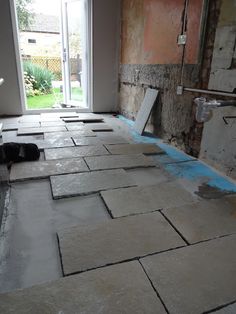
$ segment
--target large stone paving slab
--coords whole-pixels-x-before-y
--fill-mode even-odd
[[[223,308],[217,311],[214,311],[214,314],[235,314],[236,312],[236,302]]]
[[[53,282],[10,293],[0,295],[0,312],[6,314],[14,313],[21,314],[74,314],[78,313],[89,314],[121,314],[128,314],[132,313],[139,314],[166,314],[165,310],[152,287],[141,266],[137,261],[120,264],[61,279]]]
[[[164,218],[159,212],[154,213],[134,216],[91,225],[78,226],[58,232],[59,244],[64,274],[67,275],[79,272],[136,258],[178,247],[186,245],[185,243]]]
[[[61,126],[65,126],[66,124],[64,121],[60,120],[58,121],[41,121],[40,123],[41,127],[48,127]]]
[[[71,117],[71,118],[69,117],[63,118],[63,121],[70,123],[71,122],[96,122],[103,121],[103,118],[98,116],[93,116],[85,115],[87,116],[79,114],[79,116],[77,117]]]
[[[26,162],[13,164],[11,168],[10,177],[10,181],[15,181],[31,179],[36,179],[48,177],[52,175],[56,175],[68,173],[83,172],[89,171],[83,159],[76,158],[76,159],[55,160],[47,161],[42,161]]]
[[[236,235],[229,236],[205,242],[195,245],[140,259],[149,277],[169,311],[170,314],[195,314],[204,313],[219,306],[235,301],[236,281]]]
[[[44,133],[44,137],[45,139],[49,139],[54,138],[52,139],[59,138],[57,139],[67,138],[76,137],[80,138],[85,137],[96,137],[96,133],[89,130],[85,130],[87,131],[71,131],[63,132],[65,131],[59,132],[54,132]]]
[[[19,128],[25,127],[24,128],[40,127],[40,126],[39,122],[30,122],[32,123],[28,122],[30,123],[10,123],[6,124],[4,123],[3,127],[3,131],[19,130],[17,129]]]
[[[94,123],[80,124],[76,125],[78,124],[67,123],[66,125],[66,129],[67,127],[68,131],[79,130],[83,130],[100,131],[113,131],[113,128],[108,125],[104,123]]]
[[[113,170],[90,172],[90,173],[55,176],[50,177],[53,197],[54,199],[79,195],[85,195],[95,193],[103,190],[112,189],[123,187],[127,187],[135,185],[132,180],[126,172],[122,168],[117,170]]]
[[[46,160],[58,159],[65,158],[71,158],[78,157],[91,156],[108,155],[109,153],[105,148],[105,147],[101,145],[102,146],[94,146],[68,147],[64,148],[46,149],[45,152],[45,156]]]
[[[154,162],[148,157],[142,154],[136,154],[132,155],[113,155],[105,156],[87,157],[85,158],[86,162],[91,170],[102,170],[109,169],[124,168],[126,169],[131,168],[146,167],[150,167],[155,166]]]
[[[137,154],[141,153],[146,154],[161,154],[165,152],[155,144],[121,144],[119,145],[106,145],[106,147],[111,154],[125,155],[132,154]]]
[[[61,139],[55,138],[56,139],[50,138],[52,139],[47,139],[39,141],[34,141],[34,142],[39,148],[40,149],[57,148],[67,147],[71,147],[75,145],[74,144],[71,138],[65,138]]]
[[[50,127],[45,127],[23,128],[18,128],[17,136],[18,135],[25,135],[30,134],[28,135],[35,134],[41,134],[50,132],[54,132],[67,131],[65,127],[63,126],[54,126]]]
[[[187,240],[189,243],[193,243],[218,237],[231,234],[236,233],[236,197],[227,197],[223,199],[203,201],[192,204],[182,206],[165,210],[163,212],[167,217]]]
[[[100,137],[92,138],[88,138],[90,137],[85,138],[74,136],[73,139],[76,145],[79,146],[90,145],[109,144],[117,144],[128,143],[128,141],[124,138],[120,136],[111,134],[111,135],[104,138],[98,138]]]
[[[159,184],[151,186],[137,187],[128,188],[124,189],[119,189],[108,191],[101,192],[101,195],[113,217],[118,217],[132,215],[142,213],[146,213],[170,207],[183,205],[187,203],[194,202],[194,199],[190,193],[186,191],[180,186],[175,182],[164,182]]]

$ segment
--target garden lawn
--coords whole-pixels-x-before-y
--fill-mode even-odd
[[[50,94],[41,95],[35,96],[31,96],[27,97],[27,108],[30,109],[47,109],[52,108],[52,106],[59,103],[63,103],[63,94],[61,93],[59,88],[53,88],[53,92]],[[72,96],[73,100],[78,101],[83,101],[82,90],[81,88],[77,87],[73,87],[72,90]]]

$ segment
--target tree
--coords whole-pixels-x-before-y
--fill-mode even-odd
[[[16,0],[16,8],[17,12],[19,29],[22,30],[28,29],[33,19],[34,15],[30,10],[29,6],[32,2],[34,0]]]

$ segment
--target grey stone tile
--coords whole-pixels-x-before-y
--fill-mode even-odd
[[[39,122],[40,120],[40,116],[39,114],[37,115],[24,115],[19,118],[18,122],[20,123],[35,122]]]
[[[27,123],[10,123],[6,124],[4,123],[3,127],[3,131],[19,130],[17,129],[19,128],[23,128],[21,127],[25,128],[40,127],[40,126],[39,122],[29,122]]]
[[[28,135],[35,134],[41,134],[50,132],[54,132],[67,131],[65,127],[63,126],[56,126],[52,127],[47,127],[29,128],[19,128],[17,134],[20,135],[25,135],[30,134]]]
[[[128,187],[134,185],[128,174],[122,169],[117,170],[99,171],[81,174],[76,174],[59,176],[55,176],[50,177],[52,189],[53,197],[54,199],[66,197],[79,195],[83,195],[95,193],[103,190],[112,189],[123,187]]]
[[[52,139],[59,138],[57,139],[67,138],[76,137],[80,138],[85,137],[96,137],[96,133],[89,130],[85,130],[87,131],[71,131],[63,132],[65,131],[59,132],[44,133],[44,137],[45,139],[49,139],[54,138]]]
[[[189,243],[193,243],[210,239],[222,236],[231,234],[236,233],[236,197],[231,197],[215,200],[201,201],[194,204],[186,205],[174,208],[171,208],[163,211],[166,216],[181,233],[185,237]]]
[[[66,124],[64,121],[60,120],[58,121],[41,121],[40,124],[41,127],[50,127],[61,126],[65,126]]]
[[[55,228],[58,230],[72,227],[81,224],[89,224],[104,221],[110,220],[111,218],[108,212],[104,203],[101,198],[98,194],[76,197],[54,200],[52,204]]]
[[[156,101],[159,91],[157,90],[148,88],[146,91],[146,93],[138,113],[136,119],[134,126],[134,128],[138,133],[142,135],[149,118],[153,107]]]
[[[128,143],[128,141],[124,138],[120,136],[114,135],[110,135],[110,136],[103,138],[98,137],[94,138],[85,138],[73,136],[73,139],[75,143],[77,146],[90,145],[108,144],[113,144]]]
[[[140,187],[135,187],[123,189],[119,189],[108,191],[101,192],[101,195],[113,217],[118,217],[150,212],[158,210],[164,208],[168,208],[174,206],[178,206],[195,201],[189,192],[178,186],[176,182],[166,182],[157,185]]]
[[[164,153],[163,150],[156,145],[154,144],[122,144],[118,145],[106,145],[106,147],[111,154],[125,155],[132,154],[137,154],[141,153],[146,154],[160,154]]]
[[[236,301],[235,303],[227,306],[219,310],[213,312],[216,314],[235,314],[236,312]]]
[[[186,245],[185,243],[158,211],[155,213],[140,215],[94,224],[79,226],[64,230],[58,232],[59,244],[64,274],[67,275],[79,272],[136,258],[178,247]]]
[[[75,141],[76,146],[94,146],[92,145],[97,146],[101,145],[104,143],[97,137],[73,137],[74,143]]]
[[[30,162],[16,163],[12,165],[10,175],[10,181],[16,181],[30,179],[36,179],[48,177],[51,175],[56,175],[68,173],[83,172],[88,171],[88,168],[85,163],[83,159],[76,158],[74,159],[57,160],[45,161],[38,161]]]
[[[64,138],[60,139],[56,138],[57,139],[50,138],[52,139],[47,139],[39,141],[34,141],[34,142],[39,148],[40,149],[57,148],[69,147],[73,147],[74,145],[74,144],[71,138]]]
[[[65,117],[77,117],[78,115],[78,113],[74,112],[56,112],[58,113],[54,112],[56,113],[41,113],[40,116],[40,120],[43,121],[53,121],[60,120],[60,118]]]
[[[5,143],[8,142],[26,143],[35,143],[35,142],[43,140],[43,135],[37,135],[29,136],[31,135],[25,136],[16,136],[18,135],[11,133],[13,132],[4,132],[3,135],[3,140]]]
[[[155,166],[154,162],[148,157],[143,155],[144,154],[135,154],[133,155],[115,155],[91,157],[87,157],[85,158],[86,162],[91,170],[102,170],[109,169],[124,168],[126,169],[131,168],[146,167],[150,167]]]
[[[69,158],[80,157],[89,156],[108,155],[109,153],[105,148],[105,147],[101,145],[102,146],[90,146],[72,147],[60,148],[50,149],[46,149],[45,152],[45,156],[46,160],[58,159],[65,158]]]
[[[230,236],[171,251],[160,254],[147,257],[140,260],[148,275],[161,297],[167,308],[171,314],[199,314],[235,300],[236,282],[236,252],[235,247],[236,235]]]
[[[83,130],[100,131],[113,131],[112,127],[104,123],[89,123],[80,125],[68,123],[67,122],[66,126],[68,130],[69,131],[78,130]]]
[[[65,278],[46,284],[32,287],[24,290],[20,290],[11,293],[0,295],[0,312],[7,314],[12,313],[23,314],[56,313],[72,314],[73,313],[96,314],[100,313],[105,314],[135,313],[136,314],[164,314],[166,313],[160,301],[156,295],[141,266],[137,261],[112,266]]]

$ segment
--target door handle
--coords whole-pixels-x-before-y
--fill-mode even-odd
[[[63,62],[65,63],[67,59],[67,53],[65,47],[63,50]]]

